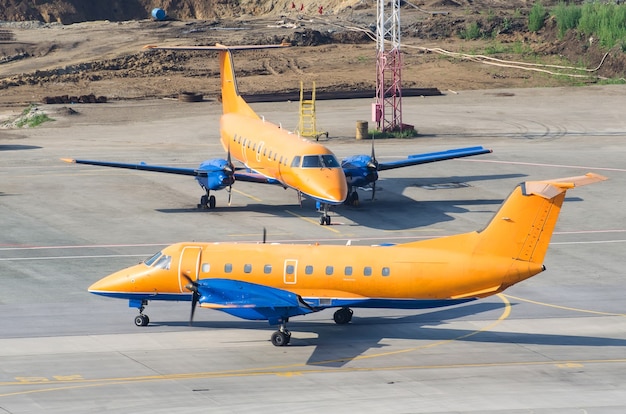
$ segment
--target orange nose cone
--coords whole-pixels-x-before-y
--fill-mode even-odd
[[[313,189],[312,187],[312,195],[319,199],[323,200],[328,203],[335,204],[342,204],[345,200],[348,192],[346,179],[342,169],[339,168],[335,169],[327,169],[316,172],[315,180],[310,180],[316,183]]]
[[[136,265],[114,273],[99,280],[91,285],[87,290],[91,293],[105,295],[114,293],[131,292],[135,289],[133,287],[134,283],[134,276],[140,274],[140,271],[145,271],[145,266],[141,265]]]
[[[107,293],[124,291],[124,287],[127,283],[127,279],[126,275],[121,272],[117,272],[101,279],[91,285],[87,290],[91,293]]]

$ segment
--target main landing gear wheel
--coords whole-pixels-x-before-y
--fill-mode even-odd
[[[271,341],[273,345],[278,347],[282,346],[286,346],[290,341],[291,337],[291,333],[290,332],[285,330],[286,331],[277,331],[273,333],[271,337]]]
[[[214,209],[216,205],[216,201],[215,196],[211,195],[212,196],[204,195],[201,198],[200,202],[197,206],[198,208],[207,209]]]
[[[134,322],[136,326],[147,326],[149,323],[149,317],[146,315],[142,314],[135,316]]]
[[[330,225],[331,223],[331,217],[329,216],[321,216],[320,219],[320,225]]]
[[[351,309],[347,308],[343,308],[341,309],[340,309],[335,312],[333,317],[336,324],[341,325],[349,323],[352,320],[353,312]]]

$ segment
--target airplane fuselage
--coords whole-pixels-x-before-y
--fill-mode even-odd
[[[129,299],[166,300],[189,300],[190,291],[186,289],[187,281],[183,274],[193,280],[232,279],[287,290],[301,296],[312,307],[361,306],[389,307],[391,300],[396,307],[402,301],[407,308],[441,306],[457,300],[467,300],[496,293],[517,282],[542,271],[542,266],[525,262],[515,265],[510,257],[482,257],[429,246],[427,241],[420,241],[426,246],[419,248],[412,243],[392,246],[344,246],[213,243],[181,243],[170,246],[162,251],[158,260],[139,264],[110,275],[90,287],[90,292],[106,296]],[[476,237],[469,233],[463,237]]]
[[[283,129],[276,125],[259,118],[233,112],[222,115],[220,125],[222,146],[235,158],[251,169],[265,176],[276,180],[288,187],[293,188],[321,202],[329,204],[340,204],[346,199],[347,193],[346,179],[343,170],[332,152],[322,145],[317,144]]]

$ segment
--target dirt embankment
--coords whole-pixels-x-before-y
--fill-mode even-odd
[[[289,42],[296,47],[270,53],[242,52],[235,59],[240,89],[244,94],[299,90],[301,80],[309,86],[315,81],[318,90],[373,90],[376,78],[376,48],[372,38],[376,23],[376,8],[372,0],[242,0],[235,2],[220,0],[48,1],[29,2],[0,0],[0,18],[14,21],[0,24],[6,40],[0,39],[0,103],[40,102],[47,96],[104,96],[115,99],[176,96],[185,90],[216,98],[218,88],[218,64],[211,54],[192,52],[146,52],[141,48],[147,44],[249,44]],[[527,33],[528,11],[534,2],[521,0],[423,0],[413,5],[405,4],[401,11],[402,31],[403,87],[436,88],[443,90],[552,86],[597,82],[600,78],[620,78],[625,76],[626,58],[621,50],[604,51],[594,42],[575,34],[558,39],[554,21],[549,20],[539,33]],[[556,76],[545,73],[563,70],[517,65],[507,65],[470,56],[490,50],[489,57],[512,61],[526,60],[550,64],[596,68],[591,72],[568,70],[573,76]],[[464,40],[458,35],[475,23],[487,36],[474,40]],[[154,7],[162,7],[170,17],[163,21],[147,18]],[[441,51],[457,53],[454,57]]]

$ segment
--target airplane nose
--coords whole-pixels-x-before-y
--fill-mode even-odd
[[[88,288],[88,292],[105,296],[117,293],[126,292],[132,292],[134,282],[131,275],[134,274],[133,270],[136,266],[116,272],[101,279],[94,283]]]
[[[327,181],[327,185],[322,190],[325,194],[325,198],[331,202],[338,203],[343,203],[347,196],[347,182],[346,178],[341,169],[339,169],[337,174],[333,177]]]

